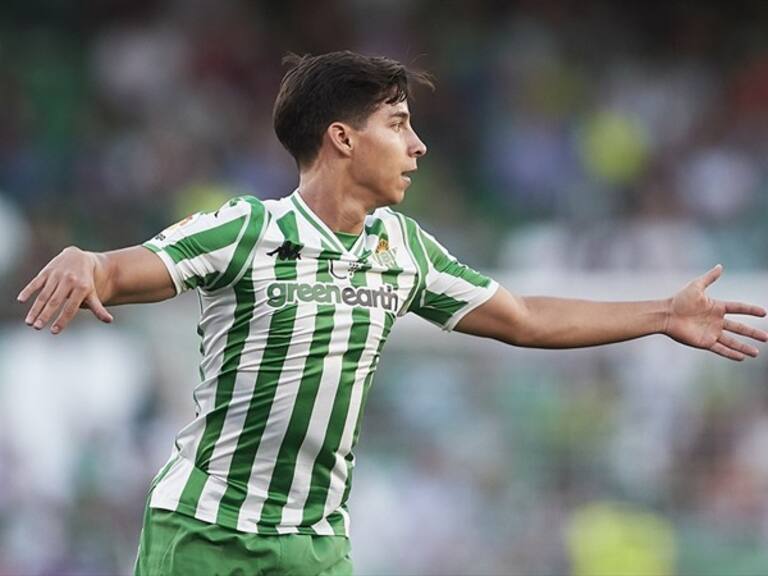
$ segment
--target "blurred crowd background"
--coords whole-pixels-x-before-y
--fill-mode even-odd
[[[762,2],[681,2],[350,0],[260,2],[224,0],[10,1],[0,4],[0,319],[0,575],[130,574],[148,482],[170,452],[175,430],[192,417],[191,391],[197,381],[196,300],[191,294],[161,305],[115,309],[116,324],[103,327],[85,314],[60,338],[26,329],[15,295],[46,261],[69,244],[100,251],[139,243],[191,212],[214,208],[230,196],[282,197],[297,185],[296,169],[271,132],[271,112],[286,54],[347,49],[393,57],[436,75],[437,92],[418,92],[412,106],[415,127],[429,147],[402,207],[464,262],[498,278],[513,291],[612,298],[661,297],[720,261],[727,275],[713,293],[767,304],[768,225],[768,5]],[[368,404],[352,495],[353,554],[359,574],[683,575],[768,574],[768,364],[762,360],[738,364],[679,347],[660,337],[604,349],[561,352],[524,351],[437,332],[419,320],[396,327]]]

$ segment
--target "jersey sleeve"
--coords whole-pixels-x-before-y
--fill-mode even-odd
[[[261,201],[250,195],[231,199],[214,212],[202,212],[193,214],[164,230],[143,245],[160,257],[172,277],[177,294],[189,289],[196,288],[211,291],[231,285],[239,279],[251,260],[255,248],[261,239],[268,224],[269,215]]]
[[[416,223],[409,219],[408,226],[409,243],[420,270],[420,278],[417,290],[407,310],[416,314],[447,331],[451,331],[464,316],[491,298],[498,288],[498,283],[486,276],[459,262],[432,236],[419,227]]]

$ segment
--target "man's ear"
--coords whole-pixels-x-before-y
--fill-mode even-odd
[[[348,157],[351,155],[354,145],[354,130],[347,124],[340,122],[335,122],[330,124],[326,131],[326,135],[334,148],[343,156]]]

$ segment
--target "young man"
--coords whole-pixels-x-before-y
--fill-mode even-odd
[[[387,208],[400,202],[426,148],[411,126],[408,104],[409,83],[429,84],[428,76],[411,72],[395,61],[345,52],[292,58],[274,107],[276,135],[299,164],[300,187],[287,198],[262,202],[252,197],[235,198],[213,213],[195,214],[140,246],[99,254],[70,247],[57,256],[19,293],[20,302],[39,292],[25,320],[38,331],[51,322],[54,334],[63,331],[80,307],[89,308],[102,322],[113,321],[106,305],[160,301],[195,287],[201,299],[202,381],[195,389],[196,417],[176,438],[174,454],[152,483],[136,567],[137,574],[289,573],[308,574],[350,574],[347,503],[363,407],[382,348],[396,318],[411,311],[443,328],[492,338],[518,346],[564,348],[600,345],[658,333],[734,360],[757,356],[758,349],[733,337],[733,333],[766,342],[768,333],[727,318],[726,314],[766,315],[760,306],[712,300],[704,292],[723,272],[718,265],[667,300],[615,303],[514,296],[488,278],[455,261],[438,242],[412,220]]]

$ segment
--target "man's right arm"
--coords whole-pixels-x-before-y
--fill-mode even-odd
[[[114,320],[104,305],[155,302],[167,299],[177,294],[170,274],[158,255],[141,245],[104,253],[87,252],[73,246],[65,249],[45,266],[22,290],[17,297],[20,302],[26,302],[34,293],[38,294],[25,319],[27,324],[41,330],[53,319],[51,330],[55,335],[65,329],[80,307],[89,308],[103,323]]]
[[[52,333],[62,332],[81,307],[90,309],[101,321],[112,322],[112,317],[103,306],[119,304],[155,302],[169,298],[187,289],[217,290],[236,282],[248,264],[250,256],[267,227],[269,216],[262,202],[250,195],[227,200],[216,212],[198,212],[167,228],[143,245],[102,253],[87,252],[75,247],[68,247],[46,265],[40,272],[19,294],[18,299],[23,303],[38,293],[25,320],[28,325],[40,330],[52,321]]]

